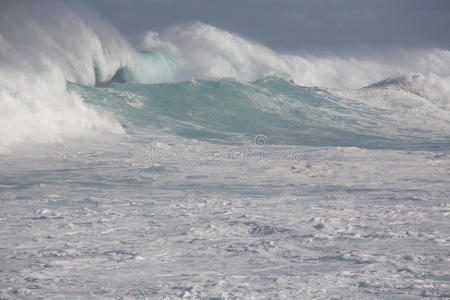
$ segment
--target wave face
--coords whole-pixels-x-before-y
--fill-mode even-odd
[[[302,87],[278,77],[268,77],[252,82],[240,82],[233,79],[211,80],[192,80],[176,83],[155,84],[111,83],[98,87],[88,87],[72,84],[70,89],[80,94],[91,103],[115,112],[130,131],[164,132],[192,139],[206,140],[210,142],[231,144],[248,143],[254,137],[261,134],[267,136],[272,144],[323,146],[352,146],[368,148],[403,149],[429,149],[450,146],[450,115],[449,111],[399,86],[387,88],[376,86],[359,90],[342,90],[311,88]]]
[[[0,151],[5,151],[9,146],[29,141],[34,142],[54,143],[69,137],[87,136],[104,132],[123,134],[126,128],[143,126],[158,130],[165,128],[172,134],[202,139],[209,137],[228,143],[261,133],[269,135],[274,143],[339,146],[382,147],[402,148],[405,142],[412,146],[446,144],[450,106],[450,51],[437,49],[407,51],[398,49],[388,56],[365,58],[321,57],[310,55],[293,55],[281,54],[255,42],[249,41],[235,34],[201,23],[172,27],[160,33],[148,32],[135,38],[132,44],[111,25],[86,9],[70,8],[49,0],[39,0],[32,3],[25,1],[5,1],[2,5],[0,24]],[[319,86],[323,89],[304,88],[300,86]]]

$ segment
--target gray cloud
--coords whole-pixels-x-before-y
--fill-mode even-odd
[[[158,31],[170,26],[195,21],[199,21],[238,33],[243,36],[260,42],[274,49],[289,52],[299,51],[344,53],[350,50],[374,50],[391,47],[414,48],[436,48],[450,49],[450,41],[448,37],[448,31],[450,27],[450,1],[446,0],[376,0],[317,0],[313,1],[299,0],[287,0],[283,1],[271,0],[246,1],[238,0],[219,1],[215,0],[138,0],[131,1],[110,0],[92,0],[86,4],[105,17],[124,33],[129,34],[149,30]],[[75,0],[64,0],[69,3]]]

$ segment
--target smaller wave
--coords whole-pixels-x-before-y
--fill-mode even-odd
[[[393,78],[389,78],[366,87],[369,88],[400,88],[424,98],[443,108],[450,110],[450,76],[445,77],[441,77],[431,73],[427,75],[419,74],[413,74],[405,75]]]

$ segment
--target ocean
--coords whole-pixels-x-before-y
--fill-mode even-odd
[[[10,17],[0,20],[0,299],[433,299],[450,297],[449,269],[450,159],[450,51],[436,49],[395,52],[396,63],[379,60],[283,54],[219,28],[201,23],[173,27],[161,33],[149,32],[129,40],[101,18],[57,5],[49,13],[38,7],[26,18],[17,18],[23,6],[12,6]]]

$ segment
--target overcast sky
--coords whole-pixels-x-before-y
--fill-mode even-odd
[[[341,54],[351,49],[356,50],[379,49],[393,46],[407,48],[429,48],[434,47],[450,49],[450,0],[283,0],[164,0],[135,0],[131,1],[115,0],[86,0],[87,5],[108,20],[126,35],[148,30],[159,31],[167,27],[194,21],[201,21],[239,34],[244,37],[257,41],[273,49],[289,52],[296,52],[300,50],[311,52],[331,52]],[[63,0],[67,2],[75,2],[75,0]]]

